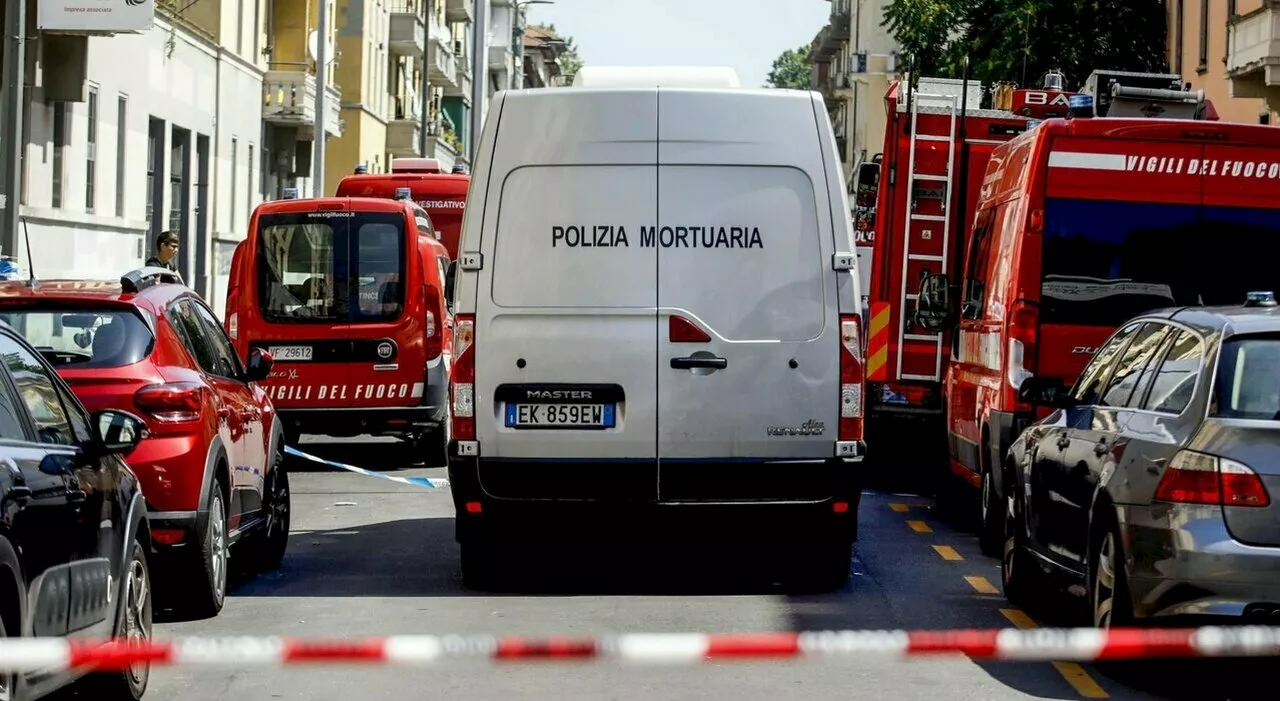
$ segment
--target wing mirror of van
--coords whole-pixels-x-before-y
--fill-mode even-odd
[[[926,271],[922,276],[915,312],[915,322],[926,331],[937,333],[949,328],[955,319],[951,309],[950,293],[951,289],[947,274],[941,273],[931,273]]]
[[[1034,406],[1042,406],[1058,408],[1065,408],[1074,404],[1066,386],[1060,379],[1037,376],[1032,376],[1023,380],[1018,389],[1017,394],[1019,401],[1028,403]]]
[[[268,378],[273,366],[274,360],[269,352],[260,348],[253,348],[250,351],[246,365],[245,372],[245,380],[248,382],[260,382]]]
[[[446,274],[445,287],[445,296],[447,304],[452,308],[454,301],[454,294],[457,266],[457,260],[450,261]]]

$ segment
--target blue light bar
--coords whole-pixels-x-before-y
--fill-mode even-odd
[[[1069,97],[1069,109],[1090,109],[1093,105],[1093,96],[1086,94],[1074,94]]]
[[[405,187],[400,187],[395,190],[394,200],[407,200],[412,199],[412,193],[411,188]]]
[[[284,188],[282,191],[282,198],[291,200],[292,199],[299,199],[299,192],[298,188],[294,187],[289,188]]]
[[[1044,120],[1036,119],[1032,119],[1027,122],[1027,130],[1033,129],[1041,124]]]
[[[1276,306],[1277,302],[1273,291],[1252,291],[1247,293],[1247,306]]]

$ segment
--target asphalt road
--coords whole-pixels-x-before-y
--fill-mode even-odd
[[[323,637],[461,633],[547,635],[622,632],[736,632],[781,630],[982,628],[1037,625],[1038,618],[1010,607],[999,592],[999,564],[979,554],[975,537],[949,527],[922,497],[867,492],[861,508],[861,536],[851,580],[843,590],[821,595],[791,596],[772,586],[767,571],[744,566],[747,560],[717,561],[708,554],[604,557],[599,553],[530,552],[528,586],[543,585],[523,595],[479,594],[461,586],[458,549],[452,538],[453,507],[448,493],[293,462],[293,536],[282,569],[235,585],[221,614],[212,620],[159,622],[155,635],[271,635]],[[1119,671],[1119,679],[1073,663],[978,663],[965,659],[892,660],[845,658],[827,661],[736,662],[696,666],[626,667],[607,662],[555,664],[514,663],[500,667],[449,662],[426,668],[301,667],[236,671],[155,668],[147,699],[194,701],[213,700],[480,699],[524,700],[679,699],[731,700],[801,698],[997,700],[1012,699],[1246,699],[1223,685],[1263,687],[1262,671],[1179,663]],[[400,476],[443,476],[443,470],[408,466],[395,444],[303,444],[314,453]]]

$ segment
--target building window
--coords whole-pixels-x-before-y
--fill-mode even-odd
[[[183,204],[185,200],[183,171],[186,162],[185,139],[179,137],[175,134],[171,144],[170,159],[170,207],[168,229],[177,232],[181,236],[183,232]]]
[[[254,193],[254,146],[250,143],[247,147],[247,153],[246,164],[248,171],[246,181],[247,187],[246,202],[248,211],[246,216],[251,215],[254,205],[255,200]],[[247,217],[245,223],[247,224]]]
[[[235,227],[238,221],[238,189],[237,185],[238,181],[238,138],[232,137],[230,142],[231,148],[230,197],[230,212],[231,226]]]
[[[115,214],[118,218],[124,216],[126,166],[127,130],[127,99],[124,95],[118,98],[117,115],[116,166],[116,183]]]
[[[68,105],[64,102],[55,102],[53,106],[53,123],[52,127],[53,135],[52,194],[51,206],[60,209],[63,205],[64,185],[63,181],[65,148],[67,143],[67,125]]]
[[[236,29],[236,49],[238,54],[244,55],[244,39],[245,13],[244,0],[237,0]]]
[[[1197,71],[1202,73],[1207,71],[1207,61],[1209,50],[1208,46],[1209,40],[1209,0],[1201,0],[1199,28],[1199,46]]]
[[[95,210],[96,190],[96,150],[98,131],[98,89],[90,86],[87,97],[87,127],[86,150],[86,190],[85,211],[92,214]]]

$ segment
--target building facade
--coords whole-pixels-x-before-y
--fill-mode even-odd
[[[871,160],[882,148],[886,126],[883,97],[898,68],[896,44],[883,26],[883,3],[878,0],[829,0],[831,8],[830,22],[816,36],[810,47],[812,70],[811,87],[823,94],[837,139],[847,180],[852,190],[856,185],[854,175],[859,164]]]
[[[221,311],[232,249],[243,236],[249,214],[262,196],[264,75],[267,64],[261,51],[269,42],[264,4],[236,0],[208,1],[193,5],[160,1],[152,28],[139,33],[104,36],[78,36],[41,32],[28,42],[28,90],[24,113],[19,250],[29,237],[31,257],[26,261],[25,250],[12,251],[41,278],[113,278],[139,265],[154,252],[154,239],[161,231],[172,230],[183,239],[178,265],[186,281]]]
[[[1264,73],[1266,48],[1261,32],[1265,27],[1264,0],[1166,0],[1167,22],[1167,61],[1171,72],[1178,73],[1195,90],[1203,90],[1223,121],[1256,123],[1262,119],[1270,119],[1272,110],[1267,107],[1261,78]],[[1233,53],[1240,63],[1232,68]]]
[[[1214,71],[1221,70],[1225,77],[1229,94],[1233,97],[1227,111],[1215,104],[1222,118],[1237,121],[1264,121],[1275,124],[1280,110],[1280,3],[1275,0],[1227,0],[1210,3],[1212,7],[1198,7],[1200,17],[1209,17],[1207,32],[1198,27],[1185,38],[1195,42],[1198,63],[1200,53],[1206,54],[1206,60]],[[1225,45],[1216,54],[1212,47],[1214,34],[1225,39]],[[1202,40],[1212,45],[1207,51],[1200,49]],[[1185,58],[1187,41],[1181,43]],[[1177,5],[1193,5],[1185,0]]]

